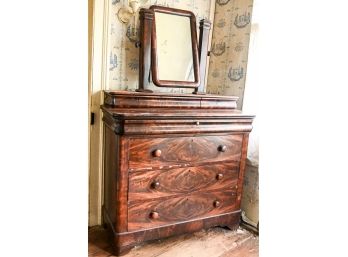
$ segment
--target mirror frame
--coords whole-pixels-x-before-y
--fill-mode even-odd
[[[159,87],[190,88],[198,88],[200,83],[199,65],[198,48],[197,40],[196,21],[195,15],[190,11],[171,8],[167,7],[157,6],[154,5],[149,8],[153,11],[153,18],[151,38],[151,62],[152,80],[155,85]],[[158,57],[157,50],[156,27],[155,12],[159,12],[168,14],[173,15],[185,16],[190,18],[191,34],[192,51],[193,63],[194,77],[194,81],[178,81],[164,80],[160,80],[158,74]]]

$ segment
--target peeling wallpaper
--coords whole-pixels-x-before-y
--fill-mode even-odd
[[[238,107],[241,109],[244,89],[247,64],[248,48],[250,33],[250,26],[252,7],[252,0],[217,0],[215,4],[214,23],[209,68],[207,86],[207,93],[226,95],[236,95],[240,97]],[[118,20],[117,13],[120,7],[127,5],[128,1],[122,0],[110,0],[110,15],[108,51],[109,55],[108,73],[109,83],[109,89],[118,90],[135,90],[138,86],[138,49],[133,46],[139,30],[139,18],[137,14],[128,25],[123,24]],[[211,0],[150,0],[142,7],[148,7],[155,4],[176,8],[189,10],[196,14],[197,28],[199,24],[199,20],[204,18],[209,19],[210,14]],[[152,89],[159,91],[164,91],[186,93],[193,91],[189,89],[173,89],[159,88],[151,85]]]
[[[239,96],[238,107],[241,110],[243,99],[247,65],[248,51],[251,23],[251,17],[253,0],[217,0],[216,3],[214,19],[214,28],[213,32],[209,65],[207,88],[208,93],[224,95],[232,95]]]

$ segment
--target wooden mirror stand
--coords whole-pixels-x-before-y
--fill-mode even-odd
[[[151,78],[152,69],[154,69],[151,64],[154,49],[152,49],[151,44],[152,33],[154,24],[154,12],[152,9],[148,9],[142,8],[140,11],[140,39],[136,46],[140,47],[139,56],[139,88],[135,91],[142,92],[148,92],[152,93],[153,91],[148,88]],[[190,88],[194,89],[194,94],[204,94],[207,58],[208,54],[208,46],[209,34],[211,26],[211,21],[204,19],[200,20],[199,33],[198,51],[199,69],[199,83],[198,87],[182,86],[178,84],[173,83],[175,88],[176,87]]]

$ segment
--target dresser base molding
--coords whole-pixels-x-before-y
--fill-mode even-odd
[[[236,230],[240,224],[241,210],[219,215],[206,218],[197,219],[189,221],[167,225],[150,229],[140,230],[129,232],[116,232],[114,227],[107,212],[104,207],[103,211],[105,224],[111,235],[113,239],[112,243],[114,250],[114,254],[119,255],[124,255],[128,253],[132,248],[140,243],[147,241],[165,238],[172,236],[177,235],[196,232],[205,229],[218,226],[221,227],[226,227],[232,230]]]

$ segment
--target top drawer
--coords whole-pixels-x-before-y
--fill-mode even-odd
[[[162,167],[166,168],[190,165],[195,165],[204,162],[231,161],[240,161],[243,135],[226,135],[222,136],[208,136],[186,137],[154,138],[134,138],[130,139],[129,152],[129,170],[141,170]]]

